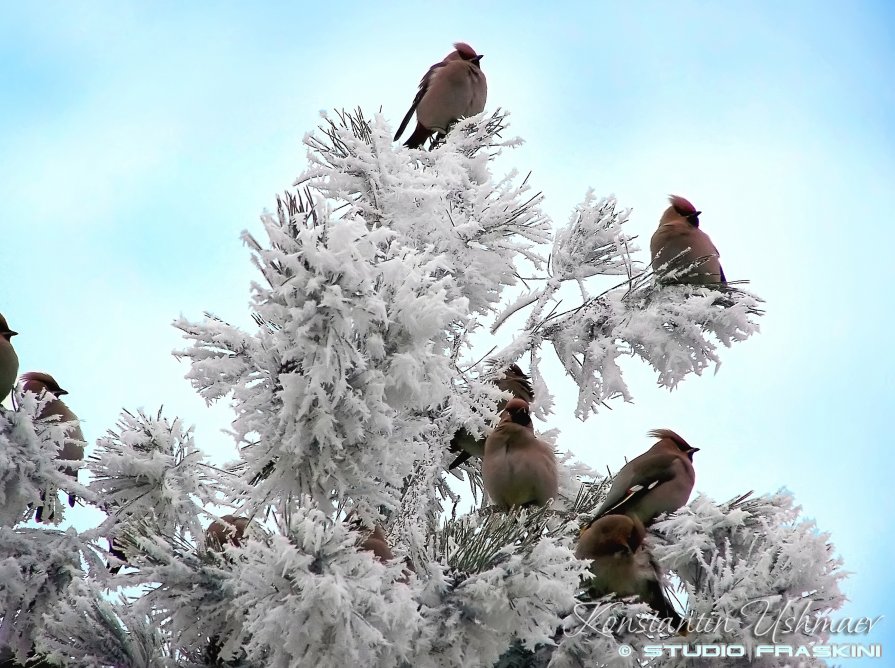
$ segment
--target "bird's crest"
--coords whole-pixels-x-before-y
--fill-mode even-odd
[[[687,216],[699,213],[691,202],[683,197],[675,195],[669,195],[669,201],[671,204],[679,214],[686,217]]]
[[[649,431],[647,435],[653,437],[661,439],[670,439],[677,445],[680,450],[686,452],[690,450],[695,450],[682,437],[672,430],[666,429],[654,429]]]
[[[458,42],[453,44],[457,52],[465,60],[474,60],[478,55],[474,49],[468,44],[463,42],[462,42]]]
[[[669,198],[670,203],[677,214],[687,219],[687,221],[695,227],[699,227],[699,216],[702,212],[696,209],[690,201],[680,196],[672,195]]]
[[[61,388],[53,377],[49,374],[42,372],[26,372],[20,376],[20,382],[24,383],[29,382],[36,382],[45,386],[50,392],[55,393],[62,390]]]

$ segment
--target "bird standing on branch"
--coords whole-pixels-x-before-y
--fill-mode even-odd
[[[555,455],[551,446],[535,436],[527,402],[516,397],[508,401],[501,417],[501,422],[486,439],[482,470],[484,485],[492,501],[506,510],[515,506],[546,505],[549,500],[556,497],[558,489],[558,473]]]
[[[633,459],[620,469],[613,481],[607,496],[595,515],[595,520],[607,514],[626,514],[639,519],[644,525],[649,526],[658,515],[676,511],[686,504],[695,482],[695,472],[692,462],[693,455],[700,449],[691,447],[682,437],[667,428],[648,431],[648,435],[661,439],[645,453]]]
[[[688,200],[679,196],[669,196],[670,205],[663,213],[656,231],[651,238],[650,245],[653,271],[659,276],[673,272],[677,274],[667,282],[697,284],[726,283],[726,279],[720,263],[718,251],[707,234],[699,228],[699,216],[702,212],[697,210]]]
[[[440,62],[432,66],[421,80],[418,92],[409,110],[402,121],[394,138],[396,141],[401,136],[415,110],[417,118],[417,127],[404,145],[410,148],[419,148],[435,131],[441,136],[446,135],[451,125],[461,118],[476,115],[484,110],[487,94],[486,78],[480,67],[481,56],[465,42],[454,43],[455,49]]]
[[[59,397],[69,393],[60,387],[56,380],[50,374],[39,372],[27,372],[20,377],[22,392],[31,392],[38,395],[45,391],[55,398],[45,405],[38,416],[38,419],[45,419],[52,416],[58,416],[60,422],[75,422],[66,429],[66,434],[58,457],[63,460],[76,461],[83,460],[85,441],[76,416]],[[64,470],[67,475],[77,480],[78,470],[67,466]],[[38,522],[43,522],[43,506],[37,508],[36,517]],[[69,505],[73,508],[76,498],[75,494],[68,494]],[[54,518],[52,513],[46,520],[50,521]]]

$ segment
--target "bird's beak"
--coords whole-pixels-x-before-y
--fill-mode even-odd
[[[18,334],[19,333],[11,330],[7,330],[9,331],[3,332],[3,334],[6,338],[10,338]]]
[[[702,214],[702,211],[697,211],[692,215],[698,216]]]
[[[690,453],[694,453],[700,451],[700,449],[699,448],[691,447],[689,451]]]
[[[471,60],[474,62],[477,63],[483,58],[483,54],[480,54]]]
[[[69,394],[69,392],[65,390],[60,388],[56,393],[57,398],[58,397]]]

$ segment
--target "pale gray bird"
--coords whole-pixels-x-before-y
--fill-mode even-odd
[[[417,118],[417,127],[404,145],[410,148],[418,148],[435,132],[442,136],[446,134],[453,123],[462,118],[476,115],[484,110],[487,94],[486,78],[480,67],[481,56],[465,42],[454,43],[455,49],[440,62],[432,66],[421,80],[418,92],[411,107],[402,121],[394,138],[396,141],[401,136],[415,110]]]
[[[18,369],[19,363],[17,355],[11,343],[11,338],[18,333],[10,328],[5,318],[0,313],[0,402],[4,401],[11,391],[15,384],[18,373]]]
[[[669,196],[670,205],[664,212],[650,243],[653,270],[661,279],[661,275],[671,271],[681,272],[668,282],[699,284],[726,283],[726,279],[720,263],[718,251],[707,234],[699,228],[699,216],[702,212],[697,210],[688,200],[679,196]],[[708,257],[698,266],[692,267],[699,259]],[[668,262],[668,267],[661,267]]]
[[[58,422],[65,422],[78,421],[77,417],[59,397],[68,394],[51,375],[40,372],[27,372],[20,377],[22,391],[39,394],[44,390],[55,398],[47,403],[38,416],[38,420],[53,416],[58,416]],[[65,460],[74,461],[83,460],[85,441],[79,424],[75,424],[67,428],[63,446],[59,452],[58,457]],[[78,476],[78,469],[66,467],[63,471],[76,480]],[[36,513],[36,521],[42,521],[43,509],[39,507]],[[74,506],[76,498],[74,494],[68,494],[69,506]],[[52,515],[47,520],[53,520]]]
[[[595,519],[610,514],[626,514],[637,518],[647,526],[660,514],[674,512],[686,504],[695,482],[695,473],[692,461],[693,455],[700,449],[691,447],[681,436],[666,428],[649,431],[647,435],[661,439],[645,453],[633,459],[620,469],[614,479],[607,496],[595,515]]]
[[[594,599],[613,594],[621,598],[635,596],[655,610],[659,618],[670,620],[671,627],[686,636],[687,628],[680,616],[665,596],[660,568],[643,543],[646,533],[644,526],[638,518],[626,515],[606,515],[593,521],[581,530],[575,554],[577,558],[592,560],[591,571],[593,575],[586,584],[587,591]]]
[[[496,385],[500,390],[511,393],[515,397],[530,403],[534,401],[534,392],[530,382],[530,377],[524,373],[518,365],[513,364],[508,367],[503,377],[496,381]],[[451,440],[450,451],[461,452],[449,466],[449,470],[453,469],[469,460],[471,456],[482,457],[484,453],[485,439],[477,439],[465,429],[459,429]],[[498,414],[504,411],[507,401],[500,400],[497,405]]]
[[[556,497],[558,489],[558,475],[556,459],[552,447],[535,436],[527,402],[517,397],[509,400],[501,416],[501,421],[486,440],[482,468],[485,489],[494,503],[506,510],[514,506],[545,505],[552,498]]]

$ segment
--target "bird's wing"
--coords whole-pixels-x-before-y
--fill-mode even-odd
[[[448,470],[451,471],[456,468],[468,461],[471,457],[471,453],[464,451],[459,454],[449,465]]]
[[[595,519],[608,513],[619,509],[633,499],[639,498],[662,483],[674,478],[673,465],[677,459],[675,455],[667,453],[644,454],[631,462],[637,462],[636,468],[630,469],[626,476],[618,476],[610,489],[609,494],[596,514]]]
[[[459,454],[450,464],[448,469],[452,470],[469,460],[472,455],[482,456],[484,449],[484,439],[477,439],[465,429],[461,428],[455,434],[450,443],[450,451],[455,452],[459,452]]]
[[[440,68],[445,66],[446,62],[442,61],[432,66],[423,77],[420,82],[418,91],[410,108],[401,123],[394,137],[394,141],[397,141],[405,129],[420,102],[428,90],[435,72]]]

